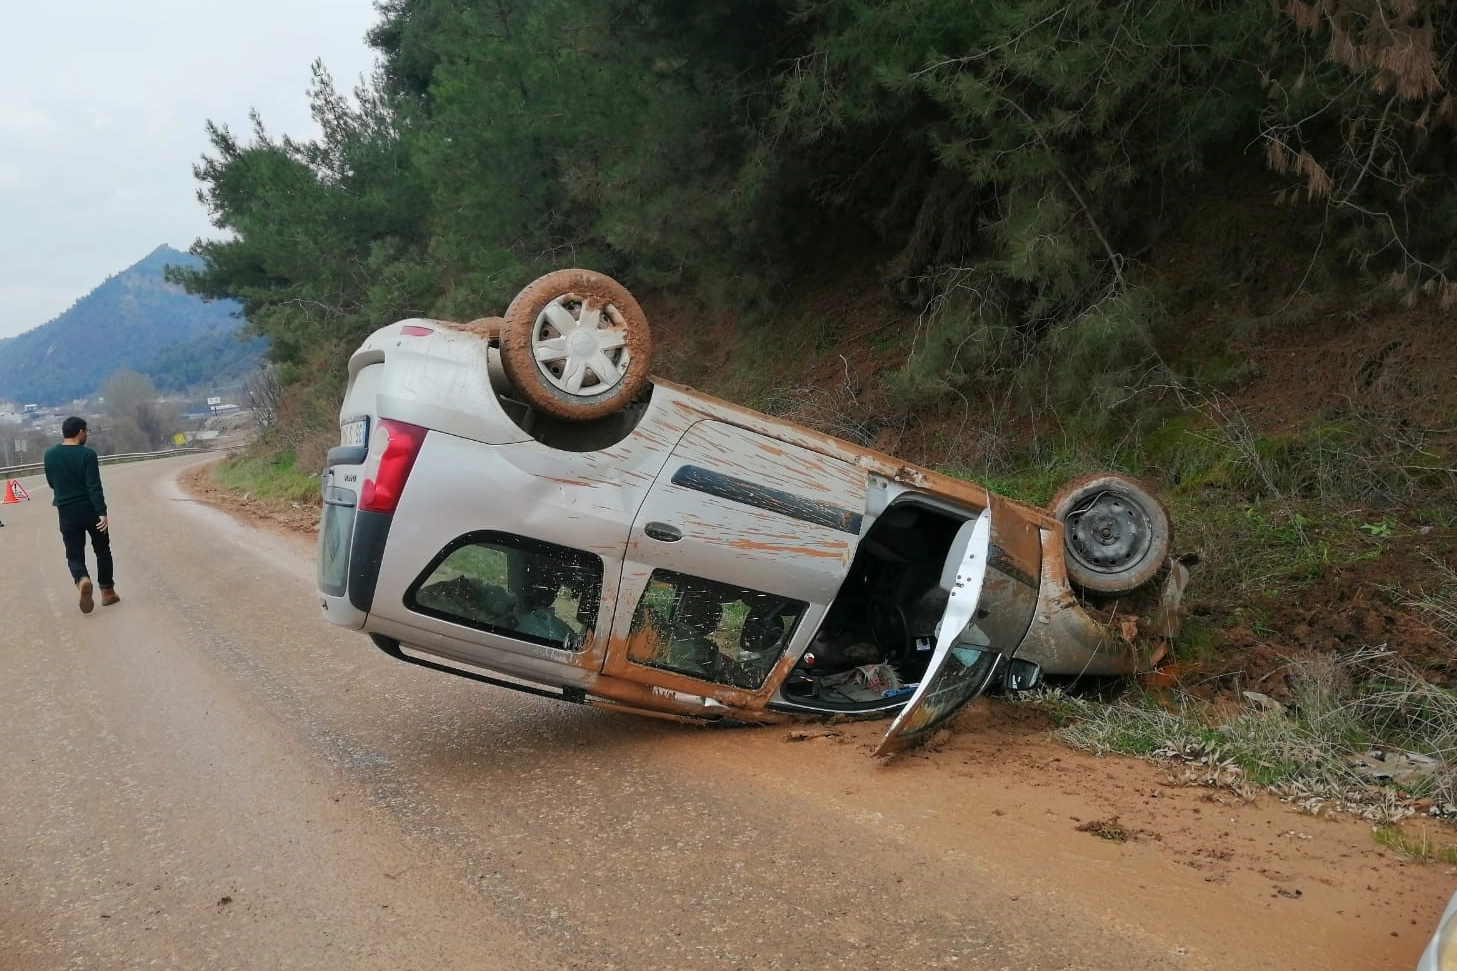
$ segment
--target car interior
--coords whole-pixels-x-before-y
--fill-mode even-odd
[[[911,500],[893,504],[879,517],[861,543],[843,585],[819,630],[785,682],[782,693],[786,700],[812,702],[815,707],[849,711],[874,709],[903,702],[924,676],[933,653],[936,629],[949,596],[938,584],[944,563],[962,519]]]

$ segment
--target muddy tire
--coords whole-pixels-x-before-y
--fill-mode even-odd
[[[626,406],[647,383],[651,359],[651,338],[645,314],[627,289],[606,275],[583,269],[567,269],[547,274],[524,288],[506,309],[500,341],[502,364],[515,389],[534,408],[562,419],[584,421],[612,414]]]
[[[1086,592],[1101,594],[1126,594],[1142,586],[1157,575],[1168,557],[1172,536],[1168,514],[1149,488],[1127,477],[1114,474],[1094,474],[1070,482],[1050,501],[1051,512],[1064,525],[1064,545],[1067,574],[1073,585]]]

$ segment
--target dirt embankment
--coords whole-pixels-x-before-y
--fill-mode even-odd
[[[317,503],[284,503],[241,495],[217,484],[212,463],[194,466],[179,476],[179,483],[192,497],[222,510],[250,524],[276,532],[296,536],[310,536],[317,533],[320,517],[320,509]]]

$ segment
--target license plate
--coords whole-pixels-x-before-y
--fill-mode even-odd
[[[341,423],[340,428],[340,439],[342,447],[363,447],[367,443],[369,418],[362,418]]]

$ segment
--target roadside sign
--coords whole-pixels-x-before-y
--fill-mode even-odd
[[[24,439],[14,439],[14,448],[16,452],[22,454],[26,451],[27,441]]]
[[[187,439],[184,433],[179,432],[179,433],[174,434],[173,438],[174,446],[181,447],[186,444]]]

